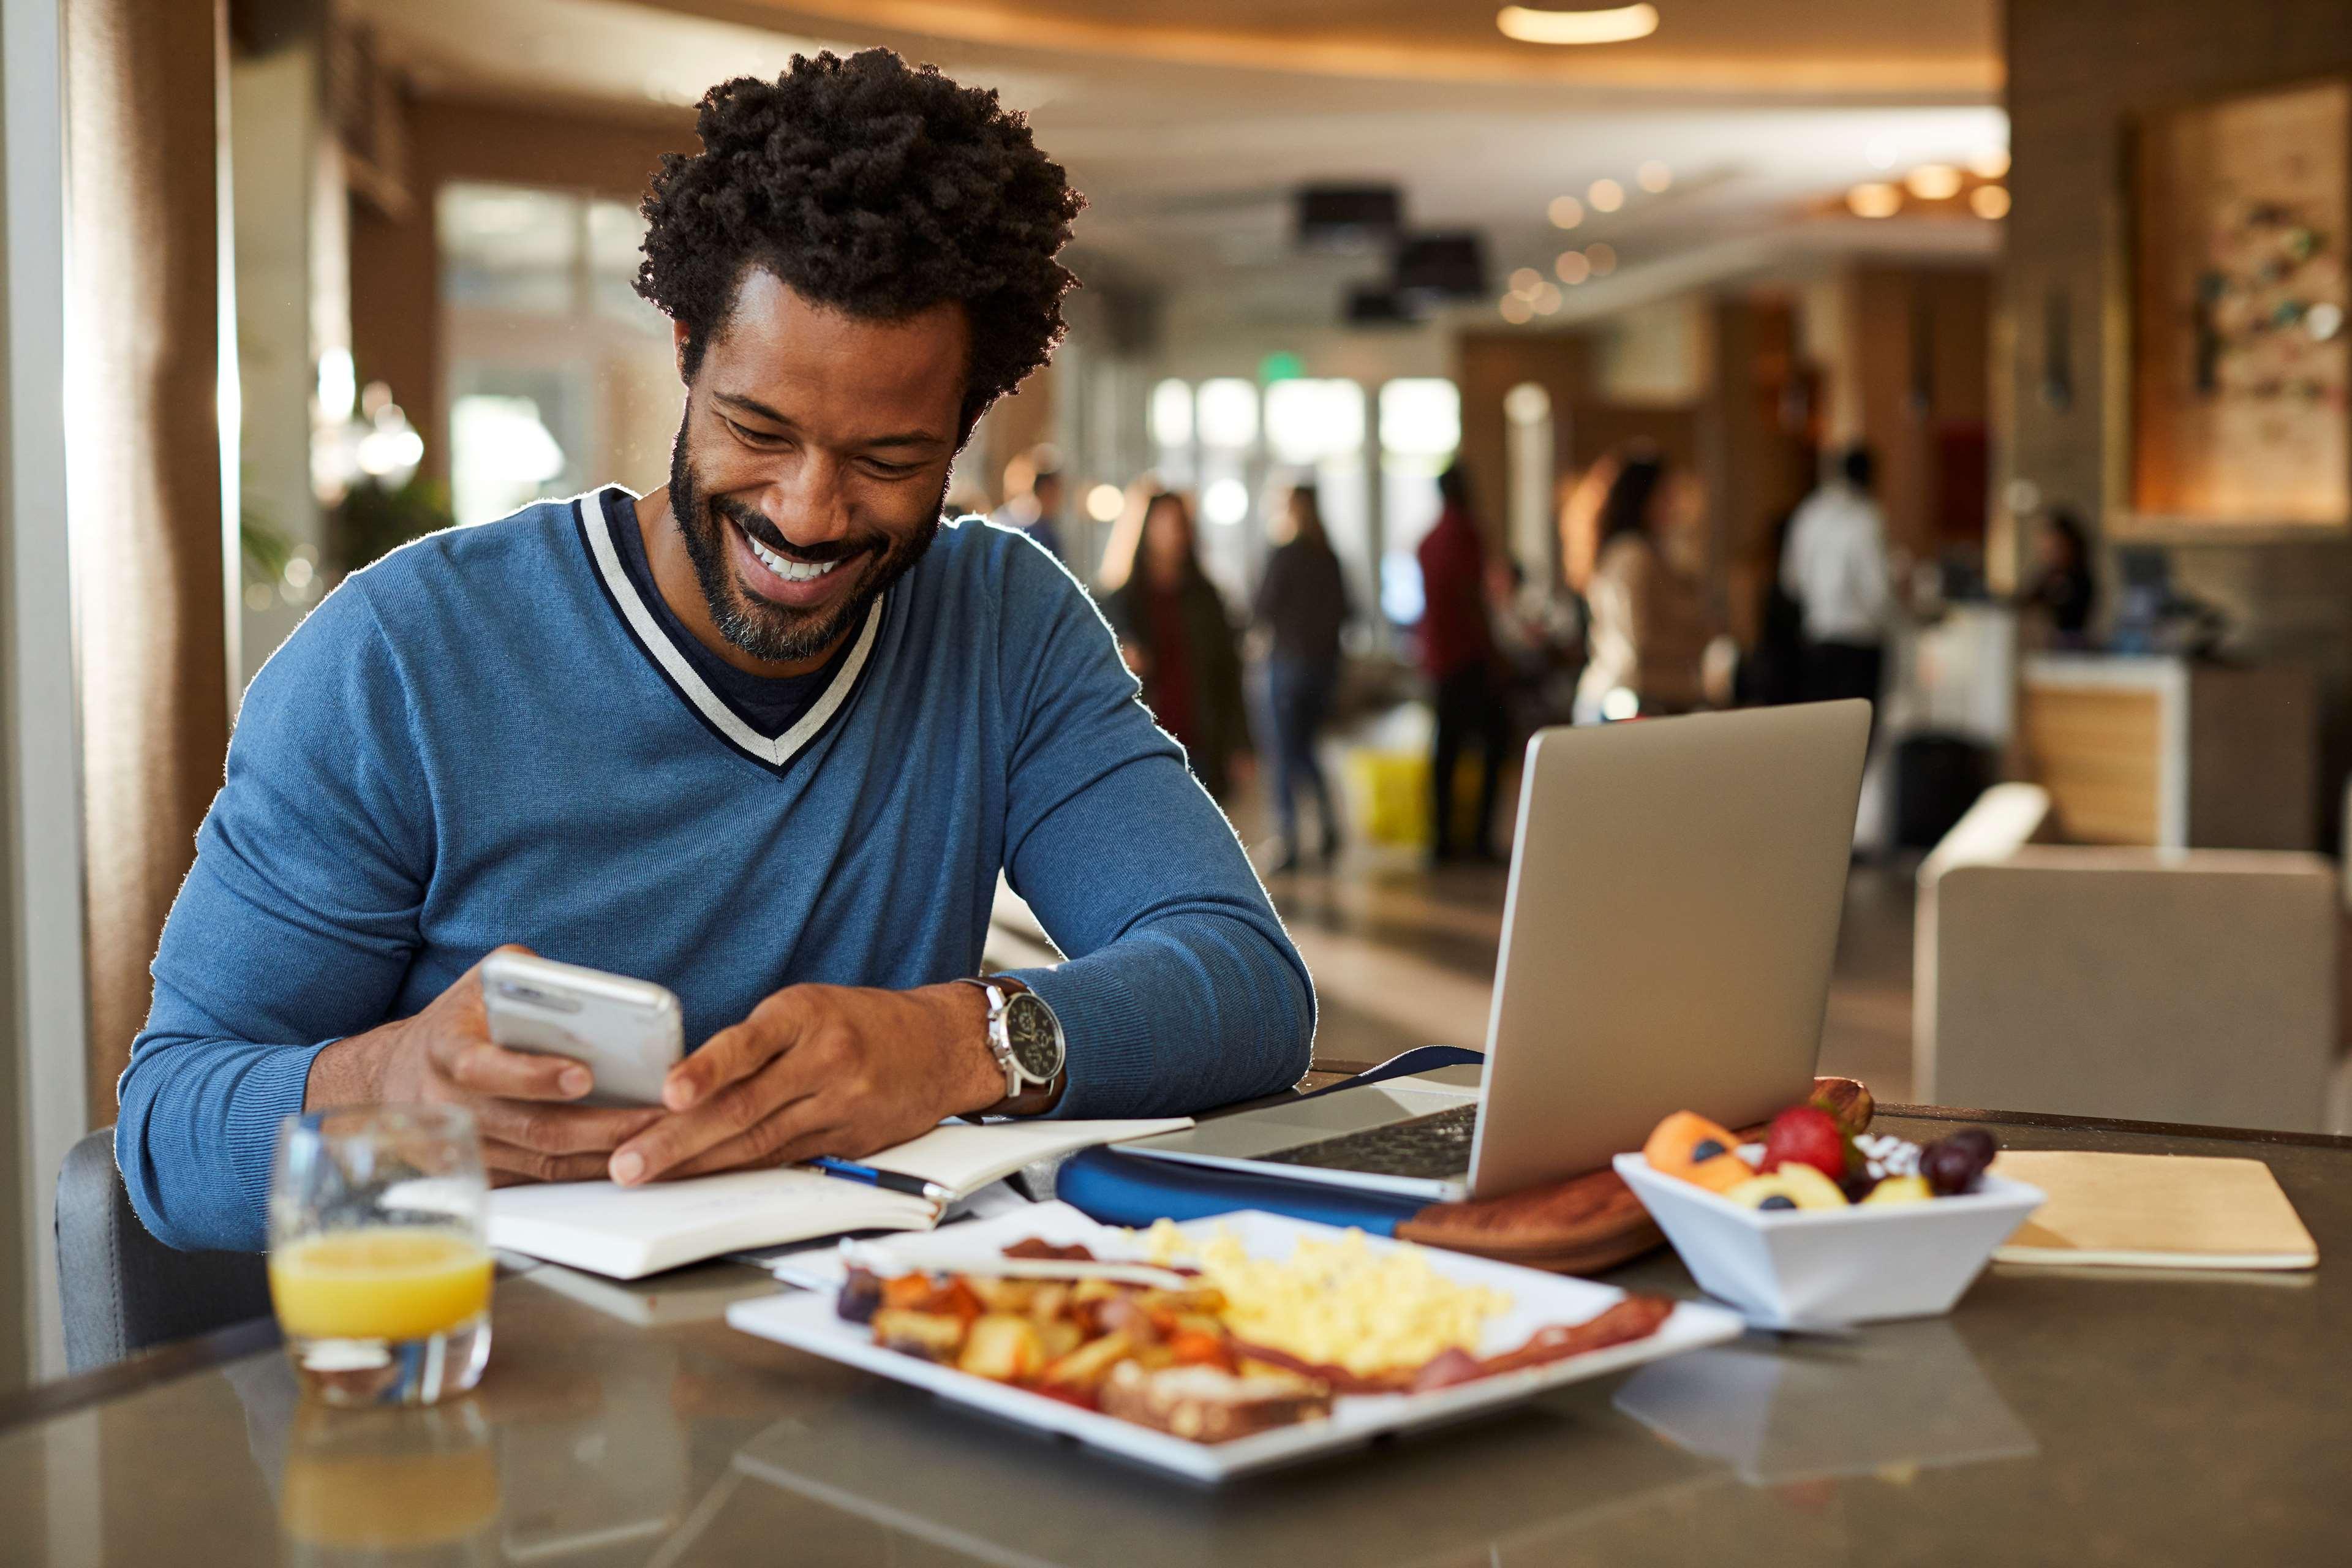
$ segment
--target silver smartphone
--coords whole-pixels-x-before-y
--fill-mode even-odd
[[[594,1088],[583,1104],[659,1105],[665,1076],[683,1055],[682,1013],[676,994],[659,984],[530,955],[497,953],[483,963],[482,981],[490,1037],[499,1046],[520,1051],[564,1056],[586,1064],[594,1077]]]

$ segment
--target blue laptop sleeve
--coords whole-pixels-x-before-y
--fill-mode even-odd
[[[1420,1198],[1366,1191],[1309,1180],[1291,1180],[1256,1171],[1244,1172],[1125,1154],[1113,1146],[1084,1150],[1064,1163],[1055,1175],[1055,1195],[1099,1222],[1139,1228],[1162,1218],[1181,1222],[1249,1208],[1387,1236],[1428,1205]],[[1484,1053],[1454,1047],[1427,1047],[1407,1051],[1363,1073],[1315,1092],[1318,1097],[1452,1066],[1482,1063]]]

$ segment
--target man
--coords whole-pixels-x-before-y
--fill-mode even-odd
[[[992,515],[991,521],[1021,531],[1058,561],[1066,562],[1059,531],[1059,519],[1065,495],[1064,482],[1055,455],[1050,448],[1042,448],[1007,467],[1008,481],[1009,499]]]
[[[1466,853],[1479,860],[1496,858],[1491,839],[1491,824],[1508,740],[1496,648],[1488,615],[1485,547],[1472,510],[1465,475],[1457,464],[1438,476],[1441,514],[1416,551],[1425,596],[1420,639],[1424,668],[1431,679],[1435,710],[1432,771],[1432,859],[1439,864],[1455,858],[1454,790],[1458,762],[1466,741],[1481,740],[1483,766],[1475,819]]]
[[[1781,566],[1781,585],[1801,605],[1804,643],[1800,686],[1804,700],[1825,700],[1856,696],[1877,701],[1883,677],[1885,633],[1891,600],[1883,512],[1871,494],[1875,466],[1868,447],[1855,445],[1841,457],[1838,473],[1801,504],[1790,523]]]
[[[724,82],[700,104],[701,154],[667,159],[649,196],[640,291],[671,316],[686,401],[667,486],[638,499],[614,488],[408,546],[332,593],[255,680],[154,966],[155,1005],[121,1082],[118,1159],[142,1218],[173,1246],[257,1248],[275,1125],[301,1109],[374,1101],[456,1101],[474,1110],[497,1180],[653,1179],[879,1149],[964,1112],[1121,1115],[1197,1109],[1286,1087],[1306,1068],[1314,1011],[1308,979],[1225,823],[1143,710],[1102,620],[1073,580],[1017,534],[939,516],[951,461],[982,412],[1048,357],[1072,278],[1055,261],[1081,201],[996,100],[879,51],[797,60],[778,80]],[[477,964],[503,943],[665,983],[681,995],[691,1051],[652,1109],[584,1108],[590,1075],[575,1062],[502,1050],[488,1040]],[[1071,961],[972,985],[1000,868],[1027,899]],[[990,1045],[992,1016],[1042,1002],[1066,1056],[1053,1081],[1023,1095]]]

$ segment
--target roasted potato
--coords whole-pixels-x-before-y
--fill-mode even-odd
[[[872,1325],[876,1343],[884,1347],[933,1361],[955,1363],[967,1333],[961,1317],[886,1306],[873,1313]]]
[[[1024,1381],[1043,1369],[1049,1359],[1036,1325],[1026,1318],[1009,1313],[986,1312],[974,1321],[964,1341],[956,1365],[963,1372],[1002,1382]]]

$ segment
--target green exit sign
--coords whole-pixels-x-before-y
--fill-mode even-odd
[[[1304,373],[1303,362],[1297,353],[1287,351],[1277,351],[1267,354],[1262,359],[1258,373],[1258,380],[1262,385],[1302,377]]]

